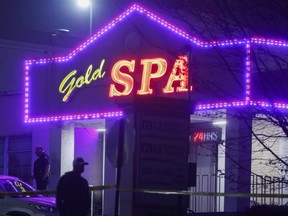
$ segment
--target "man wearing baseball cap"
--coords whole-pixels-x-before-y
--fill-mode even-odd
[[[56,200],[57,208],[59,212],[60,216],[87,216],[89,212],[91,203],[88,181],[80,175],[84,172],[84,167],[89,164],[83,160],[85,159],[78,157],[73,160],[73,170],[64,174],[60,179],[57,185],[56,194]]]

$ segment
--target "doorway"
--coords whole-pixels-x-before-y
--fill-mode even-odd
[[[97,123],[94,122],[89,124],[85,123],[80,124],[76,124],[74,130],[74,158],[79,157],[84,157],[82,158],[90,164],[85,166],[85,170],[82,176],[87,179],[89,185],[96,186],[103,185],[104,183],[103,178],[104,174],[105,158],[104,154],[105,154],[104,150],[105,142],[105,128],[99,128],[99,122]],[[92,193],[93,211],[92,215],[102,215],[103,195],[103,191],[96,191]]]

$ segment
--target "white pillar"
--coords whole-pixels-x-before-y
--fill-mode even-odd
[[[251,165],[252,131],[251,133],[252,123],[252,118],[248,111],[237,109],[239,110],[227,110],[227,122],[226,137],[225,176],[225,193],[250,193]],[[225,212],[235,212],[242,211],[249,207],[250,207],[250,198],[230,197],[225,197]]]

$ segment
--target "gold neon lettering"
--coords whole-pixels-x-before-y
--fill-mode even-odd
[[[135,60],[127,61],[129,60],[121,60],[114,64],[114,65],[111,71],[111,77],[114,82],[118,84],[123,86],[124,89],[122,90],[118,88],[117,89],[115,84],[110,84],[109,97],[120,96],[125,96],[130,94],[133,88],[134,82],[133,78],[129,75],[120,70],[122,69],[121,68],[125,67],[127,68],[129,72],[134,72],[135,66]]]
[[[92,82],[93,78],[92,76],[89,80],[90,75],[92,71],[93,66],[91,65],[90,65],[87,70],[86,74],[85,75],[85,82],[86,84],[90,84]]]
[[[68,99],[68,98],[74,89],[75,87],[74,82],[75,84],[75,77],[73,77],[77,72],[78,71],[74,70],[72,71],[64,78],[60,84],[59,88],[59,92],[63,94],[65,94],[62,100],[62,101],[66,102]],[[72,77],[72,78],[68,84],[66,85],[65,85],[71,77]],[[66,95],[65,93],[66,91]]]
[[[85,82],[85,80],[83,76],[81,76],[76,80],[75,85],[77,88],[81,88],[82,86]]]
[[[187,61],[187,56],[179,56],[177,60],[175,62],[173,67],[169,78],[165,88],[164,87],[162,91],[165,93],[170,93],[174,92],[174,87],[172,86],[175,81],[179,81],[180,82],[178,87],[176,88],[176,92],[179,92],[188,91],[188,68],[187,64],[188,60]]]
[[[105,71],[102,72],[103,67],[105,62],[104,58],[101,62],[100,66],[92,73],[93,66],[92,65],[92,64],[88,67],[86,72],[84,76],[75,77],[77,70],[74,70],[69,73],[61,82],[59,86],[59,92],[62,94],[64,94],[64,96],[62,100],[63,102],[67,102],[75,88],[81,88],[85,83],[85,85],[89,85],[91,82],[96,80],[99,78],[103,78],[105,74]]]
[[[143,95],[146,94],[152,94],[153,92],[153,91],[150,87],[151,78],[152,79],[159,78],[163,76],[165,74],[167,67],[167,63],[165,59],[161,58],[155,58],[153,59],[145,59],[141,60],[141,64],[143,65],[143,71],[141,85],[141,89],[137,91],[137,94]],[[152,69],[153,65],[157,65],[157,71],[154,73],[152,73]]]

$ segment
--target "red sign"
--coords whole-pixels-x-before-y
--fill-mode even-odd
[[[134,79],[130,74],[135,73],[135,60],[127,61],[129,60],[120,60],[114,64],[111,73],[111,77],[114,83],[110,85],[109,97],[121,96],[125,96],[129,95],[132,91],[134,86]],[[163,58],[154,58],[152,59],[142,59],[140,63],[143,67],[141,83],[141,88],[137,90],[137,94],[140,95],[152,94],[154,90],[150,88],[150,84],[154,79],[158,79],[162,77],[167,71],[167,61]],[[174,65],[167,81],[166,86],[163,86],[162,93],[171,93],[175,91],[173,86],[174,82],[178,82],[178,87],[176,88],[176,92],[184,92],[188,91],[188,75],[187,56],[180,56],[175,60]],[[128,69],[128,73],[123,72],[124,68]]]
[[[195,143],[206,143],[210,142],[211,143],[216,142],[220,142],[221,140],[221,128],[211,128],[213,129],[203,130],[205,129],[201,130],[192,132],[192,142]]]

